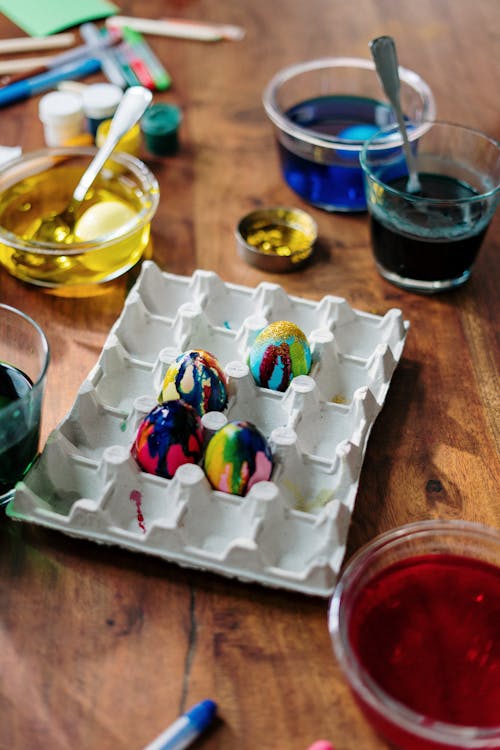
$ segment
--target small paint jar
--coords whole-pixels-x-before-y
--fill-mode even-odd
[[[81,96],[73,92],[65,91],[53,91],[43,96],[39,102],[39,117],[43,125],[46,145],[50,147],[63,146],[73,139],[79,136],[84,130],[84,117]]]
[[[303,267],[311,258],[317,237],[317,225],[312,216],[300,209],[281,206],[256,209],[243,217],[236,228],[237,249],[241,258],[251,265],[266,271],[276,273],[290,272]]]
[[[116,150],[129,153],[134,156],[138,156],[139,154],[141,142],[141,134],[139,125],[137,122],[119,141],[117,145]],[[108,136],[111,120],[105,120],[98,125],[95,139],[96,145],[100,148],[103,144]]]
[[[163,103],[159,103],[150,106],[143,115],[140,125],[148,151],[155,155],[174,155],[178,150],[178,130],[182,120],[182,114],[180,108],[175,105]]]
[[[119,86],[109,83],[96,83],[86,87],[82,94],[83,111],[87,120],[87,130],[95,137],[99,126],[103,121],[112,118],[120,102],[123,95],[123,91]]]

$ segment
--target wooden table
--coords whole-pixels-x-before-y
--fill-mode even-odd
[[[369,441],[349,536],[348,556],[377,534],[405,522],[436,517],[463,518],[500,527],[498,440],[498,271],[500,214],[492,223],[471,280],[457,292],[427,297],[405,292],[381,279],[373,265],[366,215],[332,215],[304,206],[281,179],[271,128],[261,105],[262,88],[277,70],[295,61],[334,55],[369,57],[368,40],[385,33],[395,36],[401,64],[418,71],[434,90],[439,117],[475,126],[499,139],[498,0],[422,0],[418,3],[396,3],[391,0],[307,0],[203,1],[124,0],[120,5],[122,14],[152,17],[171,16],[240,24],[247,30],[243,42],[206,43],[150,37],[149,42],[167,66],[175,83],[155,100],[174,102],[183,109],[180,152],[174,157],[143,156],[161,183],[161,203],[153,224],[154,258],[162,269],[189,276],[196,268],[215,270],[226,281],[253,286],[266,279],[282,284],[288,293],[319,299],[327,293],[345,297],[354,308],[380,314],[399,306],[411,324],[405,351]],[[0,528],[0,749],[127,750],[144,747],[187,707],[207,696],[218,702],[220,720],[195,747],[303,750],[319,737],[330,739],[337,750],[380,750],[387,746],[373,734],[356,707],[332,653],[327,628],[327,600],[270,589],[180,567],[147,556],[72,539],[56,532],[2,518]],[[44,410],[43,440],[69,410],[81,382],[96,361],[109,330],[122,308],[131,279],[123,278],[107,287],[104,294],[86,299],[60,298],[21,284],[4,271],[0,273],[0,299],[30,313],[45,329],[53,352]],[[286,203],[307,208],[318,222],[320,239],[315,263],[295,274],[274,277],[243,264],[236,254],[233,232],[239,218],[255,206]],[[44,146],[36,97],[1,111],[1,144],[30,150]],[[20,30],[1,16],[0,37],[20,36]]]

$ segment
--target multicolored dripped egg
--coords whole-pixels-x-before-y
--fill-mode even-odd
[[[247,421],[233,421],[228,423],[214,434],[207,445],[204,462],[205,473],[214,489],[241,496],[245,495],[256,482],[269,480],[273,469],[271,448],[259,430],[251,423]]]
[[[278,321],[270,324],[258,334],[250,350],[249,357],[249,364],[251,372],[257,385],[276,391],[285,391],[294,377],[308,374],[311,366],[311,352],[306,336],[298,326],[288,321]]]
[[[175,361],[169,366],[164,378],[160,395],[158,400],[161,402],[171,400],[182,399],[193,407],[200,417],[210,411],[223,411],[227,404],[227,381],[221,366],[216,358],[207,351],[194,349],[185,352],[177,357]]]
[[[200,463],[203,452],[203,428],[201,420],[193,407],[181,400],[173,400],[156,405],[143,419],[138,429],[135,440],[131,449],[131,453],[143,471],[167,478],[172,478],[180,465],[188,463]]]

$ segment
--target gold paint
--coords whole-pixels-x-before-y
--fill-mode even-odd
[[[342,394],[338,393],[333,396],[331,400],[332,403],[341,404],[346,404],[348,403],[348,399]]]
[[[282,208],[262,209],[251,213],[240,222],[239,231],[246,244],[264,255],[269,255],[288,258],[291,263],[297,263],[306,259],[311,253],[317,232],[315,223],[309,215],[302,211]]]
[[[323,489],[318,491],[314,498],[309,499],[305,497],[299,488],[289,480],[285,479],[283,484],[290,492],[293,496],[295,501],[295,509],[302,512],[311,513],[322,508],[335,498],[333,490],[327,489]]]
[[[282,339],[287,339],[294,336],[298,341],[307,342],[307,338],[301,329],[297,325],[290,321],[280,320],[271,323],[267,326],[263,330],[259,335],[264,335],[265,338]]]
[[[246,240],[248,244],[265,254],[272,254],[289,257],[297,261],[307,257],[310,251],[310,241],[308,236],[299,229],[292,228],[292,227],[271,224],[263,227],[260,227],[247,235]]]

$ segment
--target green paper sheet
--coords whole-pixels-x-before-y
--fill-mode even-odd
[[[112,15],[119,11],[118,7],[108,0],[0,0],[0,11],[18,26],[31,36],[46,36],[85,22],[104,18]]]

